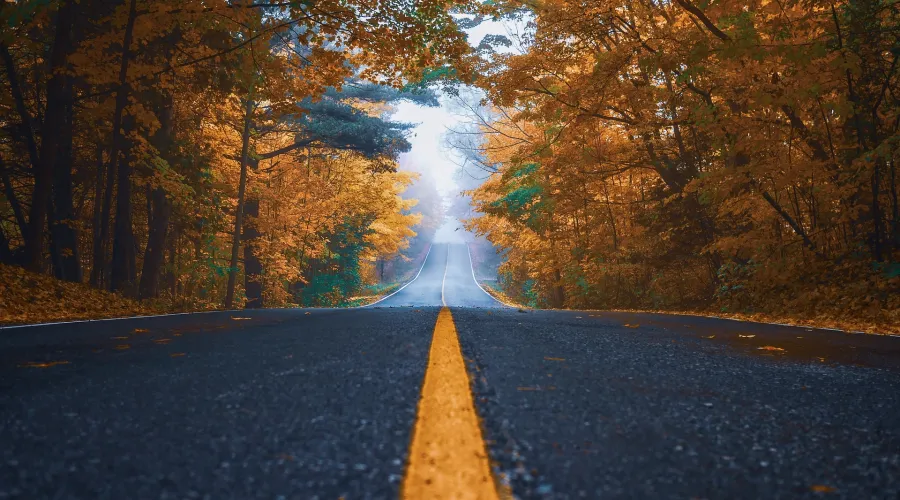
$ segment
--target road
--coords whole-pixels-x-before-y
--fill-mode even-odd
[[[465,246],[434,244],[418,277],[397,293],[373,306],[353,309],[295,309],[212,313],[0,329],[0,498],[268,498],[442,498],[428,488],[467,474],[459,497],[578,498],[896,498],[900,495],[900,339],[685,316],[577,311],[525,311],[499,305],[476,285]]]

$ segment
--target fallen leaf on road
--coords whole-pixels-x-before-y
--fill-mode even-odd
[[[311,313],[307,311],[308,312],[303,313],[306,315],[310,315]]]
[[[632,324],[626,323],[622,326],[629,328],[637,328],[641,325],[637,324]]]
[[[739,337],[744,338],[753,338],[757,335],[750,334],[752,335],[747,335],[739,334]]]
[[[785,349],[773,346],[761,346],[763,347],[758,347],[758,350],[775,351],[783,352],[784,350]]]
[[[130,348],[130,345],[128,344],[121,344],[115,346],[114,349],[119,350],[126,350]]]
[[[28,362],[18,365],[19,367],[32,368],[48,368],[53,366],[60,365],[69,364],[69,361],[61,360],[63,361],[38,362]]]
[[[835,488],[825,485],[814,485],[810,487],[813,492],[822,493],[831,493],[836,491]]]
[[[165,338],[161,339],[158,339],[154,340],[155,343],[160,344],[166,344],[171,341],[171,339]]]
[[[517,387],[517,390],[520,391],[534,391],[539,390],[539,388],[533,387]]]
[[[715,335],[708,335],[710,336],[706,336],[703,338],[711,339],[715,338]]]
[[[576,319],[582,319],[582,317],[580,316],[576,316]]]
[[[171,352],[170,357],[176,358],[174,357],[181,357],[185,356],[185,353],[181,352],[177,353],[172,353]]]
[[[145,333],[149,331],[148,329],[139,328],[135,328],[133,331],[133,333]]]
[[[556,361],[565,361],[565,359],[564,358],[550,357],[544,357],[545,360]]]
[[[237,320],[235,321],[244,320],[249,320],[253,318],[247,317],[231,317],[232,320]]]
[[[111,339],[120,340],[128,339],[128,337],[126,336],[113,336],[115,337],[111,337]]]

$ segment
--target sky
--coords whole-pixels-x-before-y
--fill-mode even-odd
[[[466,119],[452,112],[446,98],[441,97],[441,107],[431,108],[404,102],[396,106],[396,111],[392,116],[393,120],[418,124],[413,130],[408,139],[412,146],[403,162],[414,167],[418,170],[429,170],[433,173],[439,191],[446,201],[456,196],[460,190],[456,181],[459,162],[453,159],[454,153],[443,144],[443,136],[448,129],[459,129]],[[466,31],[471,45],[477,46],[486,34],[507,34],[507,26],[502,22],[486,21],[476,27]]]

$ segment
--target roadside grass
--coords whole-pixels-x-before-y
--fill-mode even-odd
[[[357,307],[367,305],[377,301],[395,291],[405,284],[407,280],[389,283],[381,283],[373,285],[367,285],[361,290],[360,294],[349,298],[345,301],[341,303],[338,307]]]

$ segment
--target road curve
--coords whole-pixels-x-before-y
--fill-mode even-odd
[[[455,328],[442,330],[446,342],[462,354],[483,441],[498,485],[508,485],[517,498],[900,498],[900,338],[671,315],[562,311],[522,311],[501,306],[479,289],[472,276],[465,245],[434,245],[417,279],[395,295],[371,307],[348,309],[294,309],[229,312],[30,327],[0,331],[0,499],[111,498],[285,498],[398,498],[404,481],[426,376],[438,362],[430,352],[442,303],[446,325],[451,314]],[[442,397],[443,376],[434,377],[432,396]]]

